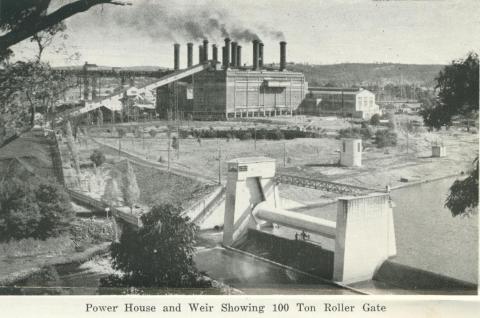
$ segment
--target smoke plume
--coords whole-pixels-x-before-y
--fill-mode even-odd
[[[193,41],[197,42],[206,38],[212,41],[219,41],[226,37],[230,37],[233,41],[242,42],[247,42],[264,37],[270,38],[276,40],[283,40],[284,38],[282,31],[274,30],[265,25],[254,25],[250,27],[246,27],[230,15],[227,9],[204,3],[201,5],[195,2],[172,5],[171,1],[146,0],[144,1],[134,2],[132,6],[122,11],[122,15],[114,15],[113,20],[121,27],[127,27],[132,28],[137,32],[144,33],[154,40],[185,41]]]

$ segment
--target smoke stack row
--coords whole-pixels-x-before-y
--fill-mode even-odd
[[[232,67],[242,67],[242,47],[236,42],[231,42],[230,38],[225,38],[225,46],[222,47],[222,64],[225,69]],[[258,70],[264,68],[264,44],[258,40],[253,40],[253,70]],[[204,40],[203,45],[199,45],[199,64],[208,61],[208,40]],[[286,70],[286,42],[282,41],[280,44],[280,71]],[[174,45],[174,70],[180,70],[180,44],[176,43]],[[187,67],[193,66],[193,43],[187,43]],[[212,44],[212,60],[218,63],[218,49],[216,44]]]

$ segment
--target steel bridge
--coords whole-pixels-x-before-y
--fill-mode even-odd
[[[276,182],[286,184],[313,189],[342,194],[343,195],[365,195],[374,192],[384,192],[377,189],[368,188],[323,180],[293,175],[283,174],[277,174],[275,177]]]

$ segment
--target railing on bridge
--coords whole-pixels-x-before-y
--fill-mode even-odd
[[[183,216],[187,216],[195,223],[200,223],[205,220],[216,207],[222,202],[225,195],[225,186],[219,186],[210,194],[204,197],[195,203],[185,210],[182,214]]]
[[[364,195],[373,192],[379,192],[379,189],[374,189],[363,187],[356,186],[334,182],[316,179],[298,176],[292,175],[283,174],[275,175],[275,180],[279,183],[289,184],[301,187],[309,188],[342,194],[355,195]]]
[[[105,210],[105,208],[109,207],[112,216],[119,218],[128,223],[137,226],[141,226],[140,215],[125,212],[115,207],[111,207],[105,202],[98,200],[86,195],[70,189],[66,189],[72,199],[87,205],[94,208],[98,210]]]

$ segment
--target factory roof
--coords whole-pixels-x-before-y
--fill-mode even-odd
[[[350,95],[365,94],[374,94],[368,90],[361,88],[344,88],[324,87],[309,87],[309,92],[311,93],[332,94],[340,94],[338,93]]]

